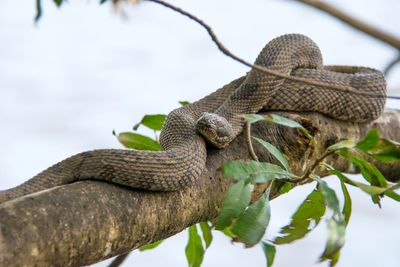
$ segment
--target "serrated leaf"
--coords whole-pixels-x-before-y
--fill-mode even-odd
[[[117,137],[120,143],[124,145],[125,147],[134,149],[139,150],[143,150],[158,151],[161,149],[159,144],[157,142],[150,138],[146,136],[135,133],[129,132],[123,132],[119,134],[118,133]]]
[[[244,243],[248,246],[253,246],[259,242],[262,238],[269,223],[271,214],[268,198],[265,194],[261,198],[249,206],[241,216],[236,220],[231,229],[232,233],[238,236],[239,240]]]
[[[345,231],[346,225],[345,221],[340,219],[338,220],[332,218],[327,221],[328,233],[328,239],[323,253],[320,257],[320,261],[330,260],[331,262],[331,266],[337,262],[339,255],[338,253],[343,246],[345,241]]]
[[[202,231],[203,237],[205,243],[207,249],[209,247],[211,243],[213,238],[211,228],[208,222],[200,222],[199,224]]]
[[[336,151],[342,149],[354,148],[356,146],[356,142],[351,140],[343,140],[328,147],[327,150],[328,152],[332,151]]]
[[[201,239],[200,235],[198,233],[196,225],[193,225],[188,228],[189,236],[188,243],[185,250],[186,256],[188,262],[188,266],[193,267],[200,267],[203,260],[205,250],[204,250]]]
[[[316,178],[317,181],[319,185],[319,187],[321,191],[324,196],[325,203],[327,207],[334,211],[335,214],[340,214],[339,201],[336,194],[334,190],[329,187],[327,183],[319,178]]]
[[[293,177],[298,179],[298,177],[285,170],[279,166],[274,164],[264,162],[250,161],[232,161],[234,162],[229,162],[222,165],[224,177],[231,178],[238,180],[244,180],[248,182],[255,183],[263,183],[274,179],[287,178]]]
[[[264,241],[262,241],[261,244],[261,246],[265,255],[267,263],[267,267],[272,267],[274,260],[276,252],[276,248],[274,245]]]
[[[162,128],[164,124],[165,120],[167,116],[163,114],[148,114],[150,115],[145,115],[140,122],[135,125],[134,124],[133,130],[137,130],[141,124],[155,131],[160,131]]]
[[[256,140],[266,148],[268,152],[274,156],[282,165],[287,171],[290,171],[289,163],[285,156],[280,150],[270,143],[266,141],[256,137],[252,137]]]
[[[186,101],[179,101],[179,104],[182,106],[186,106],[190,104],[190,102]]]
[[[234,219],[238,217],[246,208],[250,202],[252,189],[252,185],[247,184],[242,180],[231,185],[228,191],[227,195],[225,199],[220,213],[216,221],[216,230],[222,230],[227,227],[231,225]]]
[[[324,197],[320,190],[313,190],[307,197],[292,216],[290,224],[282,228],[280,232],[281,236],[276,238],[273,242],[276,244],[287,244],[299,239],[303,237],[314,228],[317,226],[325,212],[325,208]]]
[[[153,249],[159,246],[163,241],[164,240],[160,240],[149,244],[144,245],[139,248],[139,251],[144,251]]]

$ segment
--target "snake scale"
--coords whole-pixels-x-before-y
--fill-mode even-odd
[[[386,83],[382,73],[374,69],[364,67],[344,66],[323,66],[321,53],[317,45],[309,38],[300,34],[287,34],[274,39],[267,44],[256,59],[256,64],[281,73],[327,84],[321,87],[270,75],[253,69],[244,76],[235,80],[200,100],[189,105],[173,110],[168,116],[160,136],[161,152],[114,149],[101,149],[80,153],[55,164],[19,186],[0,192],[0,203],[28,194],[56,186],[88,179],[103,180],[135,188],[157,191],[173,191],[181,189],[193,183],[200,175],[205,167],[206,155],[205,139],[216,147],[223,148],[241,132],[244,124],[243,114],[255,113],[261,110],[302,111],[318,112],[336,119],[357,122],[363,122],[375,119],[380,116],[384,108],[386,92]],[[352,91],[373,93],[375,97],[368,95],[335,90],[328,85],[352,87]]]

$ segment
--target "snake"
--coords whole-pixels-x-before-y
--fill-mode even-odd
[[[79,153],[63,160],[48,168],[22,184],[7,190],[0,191],[0,204],[8,201],[29,194],[57,186],[84,180],[100,180],[137,189],[156,191],[176,191],[195,185],[205,168],[207,156],[207,143],[222,150],[242,132],[245,123],[244,114],[256,113],[262,110],[274,111],[317,112],[338,120],[343,120],[358,123],[371,121],[379,117],[383,112],[386,96],[386,84],[384,76],[381,72],[373,68],[353,66],[323,65],[321,51],[313,40],[303,34],[285,34],[270,41],[262,50],[255,60],[255,64],[285,75],[314,81],[308,84],[294,79],[279,77],[252,68],[249,72],[227,84],[202,99],[171,111],[167,117],[160,135],[161,151],[142,151],[130,149],[100,149]],[[352,89],[346,92],[335,89],[340,86]]]

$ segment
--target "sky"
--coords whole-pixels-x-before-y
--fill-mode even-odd
[[[0,158],[0,190],[17,185],[60,160],[82,151],[98,148],[121,148],[111,132],[129,131],[145,114],[166,113],[178,106],[181,100],[195,101],[249,70],[221,54],[202,28],[181,16],[152,3],[123,7],[123,12],[116,13],[110,4],[98,5],[98,1],[83,1],[71,0],[58,10],[51,1],[45,1],[42,19],[35,25],[33,21],[35,14],[35,1],[3,0],[0,4]],[[312,38],[321,47],[325,64],[363,65],[382,69],[398,54],[394,49],[315,10],[291,1],[254,0],[245,2],[234,0],[180,0],[171,2],[193,13],[207,22],[225,45],[233,52],[249,61],[253,61],[259,52],[269,40],[285,33],[302,33]],[[390,199],[383,199],[382,210],[373,205],[366,195],[350,187],[353,198],[353,213],[339,266],[397,266],[400,261],[397,245],[400,235],[396,223],[400,223],[400,207]],[[362,19],[400,36],[398,11],[400,7],[399,0],[351,0],[345,1],[328,1]],[[244,249],[239,245],[232,245],[222,234],[214,233],[215,240],[205,255],[203,266],[265,266],[265,260],[261,248]],[[294,262],[299,266],[327,266],[316,262],[326,239],[326,225],[322,222],[312,234],[292,245],[279,247],[274,266],[288,266]],[[186,231],[164,242],[154,251],[131,253],[125,266],[157,266],[162,262],[164,266],[187,266],[184,251],[187,238]],[[270,238],[287,223],[298,205],[312,189],[313,184],[296,189],[272,202],[272,220],[265,238]],[[389,93],[400,95],[400,64],[387,77]],[[388,101],[388,108],[400,108],[400,102]],[[337,181],[331,178],[327,181],[333,187],[339,189]],[[108,266],[106,261],[93,266]],[[143,134],[152,134],[143,129]]]

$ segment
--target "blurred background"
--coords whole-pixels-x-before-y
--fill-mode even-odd
[[[84,1],[70,0],[59,9],[50,1],[43,1],[43,18],[35,25],[35,1],[1,0],[0,6],[0,190],[15,186],[62,159],[82,151],[98,148],[120,148],[121,146],[111,133],[129,130],[144,114],[165,113],[178,106],[178,100],[195,101],[249,70],[221,54],[202,28],[178,14],[152,3],[124,6],[123,13],[115,13],[110,3],[100,6],[97,1]],[[326,14],[294,1],[240,0],[175,0],[171,2],[198,16],[210,24],[223,43],[233,52],[251,62],[269,40],[282,34],[296,32],[310,36],[320,46],[326,64],[363,65],[383,69],[399,52],[387,45],[353,29]],[[400,256],[398,251],[400,208],[393,200],[385,198],[380,209],[372,203],[367,195],[349,186],[353,199],[353,212],[339,266],[400,266]],[[399,18],[400,2],[396,0],[351,0],[345,1],[333,0],[328,2],[359,18],[390,32],[400,37]],[[327,266],[316,262],[326,242],[326,225],[322,223],[304,239],[290,245],[278,247],[274,266]],[[265,259],[260,247],[245,249],[240,245],[232,245],[227,238],[214,232],[214,241],[205,256],[203,266],[265,266]],[[187,239],[186,231],[165,241],[154,251],[132,252],[124,266],[187,266],[184,250]],[[289,222],[292,213],[312,189],[313,184],[296,189],[272,202],[272,219],[266,238],[274,236],[280,228]],[[396,65],[388,77],[389,95],[400,95],[400,65]],[[392,100],[386,105],[391,108],[400,108],[400,102]],[[332,187],[339,188],[335,179],[327,179]],[[93,266],[107,266],[108,261]]]

